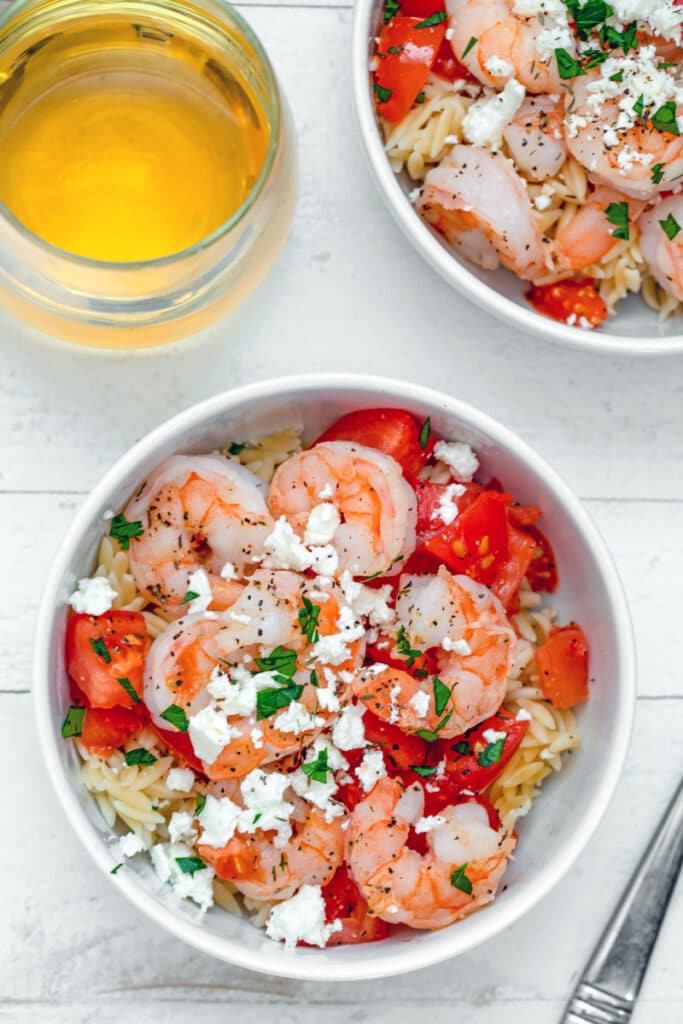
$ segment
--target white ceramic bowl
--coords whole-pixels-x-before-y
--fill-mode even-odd
[[[419,253],[446,281],[487,311],[518,328],[579,349],[616,354],[655,356],[683,352],[683,328],[680,316],[662,323],[638,296],[631,296],[619,305],[618,313],[597,330],[587,331],[569,326],[538,314],[524,297],[529,284],[521,281],[507,270],[485,271],[456,257],[441,236],[419,217],[407,196],[416,185],[405,172],[398,177],[393,173],[386,156],[373,98],[369,61],[381,25],[384,0],[355,0],[352,50],[354,98],[363,143],[382,195],[399,226]]]
[[[65,811],[64,829],[73,828],[109,880],[151,919],[194,946],[228,962],[270,974],[316,980],[350,980],[392,975],[429,965],[468,950],[504,929],[543,897],[575,861],[604,813],[620,774],[629,739],[635,700],[635,674],[632,635],[626,601],[609,553],[579,500],[527,445],[495,421],[454,398],[408,383],[364,376],[318,375],[271,381],[229,391],[193,407],[163,424],[127,452],[100,482],[81,507],[60,550],[45,589],[36,636],[34,696],[41,743],[49,773]],[[469,441],[479,453],[484,476],[495,475],[525,504],[543,507],[545,528],[555,548],[562,578],[556,598],[563,619],[575,618],[583,625],[591,645],[591,699],[578,713],[582,744],[560,775],[548,781],[531,814],[521,822],[518,856],[506,875],[506,889],[489,908],[444,930],[433,932],[407,932],[377,944],[287,951],[245,921],[214,908],[201,922],[192,906],[160,888],[148,863],[132,863],[112,877],[110,871],[117,861],[106,842],[112,837],[91,797],[79,783],[73,746],[61,738],[60,729],[69,702],[63,652],[67,598],[76,580],[91,573],[109,509],[119,510],[151,469],[174,452],[206,452],[234,438],[254,437],[293,423],[303,423],[308,442],[346,411],[379,405],[407,408],[421,419],[429,415],[436,433]]]

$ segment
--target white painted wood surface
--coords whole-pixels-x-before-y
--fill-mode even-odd
[[[426,1015],[436,1024],[555,1024],[575,978],[683,769],[683,696],[679,651],[683,565],[683,364],[679,361],[638,362],[573,354],[521,336],[475,309],[435,278],[406,245],[381,204],[356,137],[350,95],[350,10],[348,4],[307,3],[245,4],[247,16],[268,46],[294,110],[301,144],[301,198],[290,241],[265,285],[230,322],[215,325],[202,340],[140,355],[101,355],[50,343],[3,316],[0,333],[0,518],[5,571],[0,606],[0,775],[4,780],[4,836],[0,878],[0,1021],[103,1023],[144,1020],[170,1024],[239,1020],[247,1024],[411,1022]],[[579,864],[543,904],[488,947],[435,969],[382,983],[337,986],[264,979],[205,958],[153,928],[106,884],[65,826],[37,751],[29,694],[33,623],[46,571],[75,507],[105,469],[136,439],[166,416],[223,387],[303,369],[353,369],[403,376],[450,390],[503,420],[538,448],[584,498],[613,549],[631,600],[639,648],[640,690],[635,736],[627,767],[607,818]],[[678,1024],[683,1018],[683,975],[680,968],[683,893],[674,899],[635,1018],[636,1024]]]

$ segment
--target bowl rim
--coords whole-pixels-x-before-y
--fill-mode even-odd
[[[100,869],[135,906],[157,924],[199,950],[224,961],[268,975],[314,981],[350,981],[386,977],[430,966],[469,950],[504,930],[539,902],[569,871],[602,819],[618,781],[629,745],[635,710],[636,684],[635,646],[629,610],[623,587],[609,550],[580,499],[528,444],[493,418],[458,399],[428,387],[372,375],[323,373],[275,378],[231,389],[194,404],[155,428],[124,453],[93,488],[77,512],[54,561],[45,586],[37,620],[33,672],[33,704],[41,750],[55,791],[72,827]],[[162,905],[139,881],[134,873],[120,872],[113,878],[111,853],[85,812],[62,766],[60,729],[50,717],[49,641],[58,604],[59,586],[85,534],[115,488],[174,434],[189,431],[245,402],[269,400],[275,403],[291,391],[314,393],[331,389],[348,393],[350,399],[370,390],[394,402],[420,403],[449,412],[494,442],[503,451],[510,451],[549,482],[550,487],[561,500],[599,568],[608,597],[615,638],[619,683],[618,698],[614,716],[614,741],[602,773],[568,843],[553,854],[522,892],[509,892],[495,914],[473,914],[466,937],[453,926],[436,933],[432,943],[408,942],[360,961],[333,960],[332,951],[297,950],[273,960],[268,949],[246,949],[238,940],[214,935]]]
[[[417,215],[390,166],[380,136],[370,84],[370,73],[368,68],[369,40],[373,33],[372,19],[379,0],[355,0],[352,35],[352,76],[355,111],[364,148],[380,192],[399,227],[422,257],[441,277],[484,310],[522,330],[529,331],[545,339],[582,351],[618,356],[669,356],[683,353],[683,331],[668,338],[656,338],[646,335],[609,334],[575,328],[543,316],[516,303],[479,278],[448,251],[429,228]]]

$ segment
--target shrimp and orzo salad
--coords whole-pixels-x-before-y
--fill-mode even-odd
[[[248,917],[275,941],[320,946],[380,940],[399,926],[431,930],[449,925],[493,901],[518,840],[517,821],[529,811],[542,783],[578,743],[572,706],[588,698],[588,647],[578,624],[558,625],[548,599],[559,577],[550,542],[538,526],[541,509],[521,506],[497,480],[481,481],[477,455],[466,442],[435,438],[430,425],[399,409],[350,412],[304,450],[297,429],[253,441],[232,439],[223,450],[201,455],[173,455],[153,471],[123,509],[108,521],[96,571],[72,593],[65,642],[72,701],[61,730],[80,755],[82,779],[112,830],[112,874],[125,869],[129,858],[149,856],[160,885],[206,910],[213,905]]]
[[[420,214],[459,256],[489,270],[503,266],[531,285],[526,295],[538,312],[577,327],[592,328],[605,321],[628,292],[637,293],[664,318],[683,310],[683,6],[679,0],[427,0],[386,0],[383,20],[371,60],[374,94],[391,166],[417,182],[410,196]]]

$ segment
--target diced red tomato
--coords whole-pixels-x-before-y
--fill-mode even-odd
[[[455,55],[449,41],[444,38],[437,53],[432,69],[433,73],[449,81],[454,81],[460,79],[474,83],[478,81],[470,71]]]
[[[81,742],[92,755],[100,757],[108,757],[113,750],[123,745],[147,723],[147,712],[143,705],[134,708],[114,707],[109,708],[99,707],[87,707],[84,715],[81,738]]]
[[[143,616],[138,612],[112,611],[99,616],[72,615],[68,621],[66,635],[66,652],[67,670],[92,706],[108,708],[117,707],[132,708],[137,702],[130,694],[131,687],[138,699],[142,698],[144,664],[150,641]]]
[[[371,914],[367,903],[351,878],[346,865],[342,865],[337,870],[331,881],[322,888],[322,895],[325,902],[327,923],[337,920],[342,920],[342,930],[332,934],[327,945],[350,944],[376,941],[386,937],[391,926],[376,916]]]
[[[566,323],[570,317],[575,317],[577,321],[584,317],[592,326],[597,326],[608,318],[608,310],[596,287],[594,280],[589,278],[573,280],[538,286],[532,285],[526,296],[537,311],[550,318]]]
[[[487,585],[494,583],[508,555],[508,528],[507,507],[512,499],[510,494],[487,491],[479,495],[472,504],[459,514],[453,522],[425,540],[424,546],[429,553],[440,560],[455,574],[465,574]]]
[[[508,523],[507,556],[504,562],[500,565],[495,579],[491,584],[491,588],[506,608],[510,607],[529,568],[537,550],[537,544],[533,537],[527,532]]]
[[[416,418],[404,411],[396,409],[369,409],[356,411],[342,417],[321,435],[316,443],[344,440],[358,443],[374,448],[391,456],[400,464],[406,476],[410,478],[416,477],[431,455],[435,442],[430,433],[423,448],[420,443],[420,436],[423,426]]]
[[[532,590],[539,592],[554,593],[559,583],[559,577],[554,552],[550,542],[542,531],[534,526],[527,527],[527,532],[534,540],[536,544],[536,550],[527,570],[526,575]]]
[[[584,633],[580,626],[573,623],[564,627],[554,627],[546,640],[535,652],[535,659],[539,669],[541,687],[545,696],[556,708],[569,708],[587,699],[589,694],[588,679],[589,647]]]
[[[422,783],[429,783],[429,789],[425,788],[425,815],[436,814],[445,807],[458,802],[462,797],[462,790],[468,790],[476,794],[487,788],[502,771],[520,744],[528,726],[528,721],[518,720],[502,708],[479,726],[456,738],[440,740],[430,746],[426,764],[434,766],[444,761],[445,773],[421,778]],[[484,733],[489,730],[506,734],[501,748],[493,748],[484,737]],[[415,781],[415,772],[413,778],[408,781]]]
[[[394,124],[399,123],[409,111],[424,88],[430,71],[445,36],[447,24],[445,18],[437,24],[428,25],[419,17],[395,17],[381,29],[377,48],[374,90],[377,108],[381,115]]]
[[[371,744],[380,746],[390,769],[390,774],[408,769],[415,764],[422,765],[426,757],[427,745],[424,740],[415,735],[405,733],[395,725],[385,722],[367,709],[363,719],[366,738]]]
[[[369,664],[378,663],[385,664],[400,671],[404,671],[413,676],[426,673],[430,675],[436,673],[436,662],[432,653],[428,651],[416,658],[409,668],[407,663],[408,659],[394,653],[395,649],[389,641],[389,646],[385,648],[375,644],[369,644],[366,649],[366,659]]]
[[[440,11],[445,11],[445,6],[442,0],[401,0],[399,12],[401,16],[412,17],[420,19],[425,19]]]
[[[510,504],[508,511],[509,519],[512,524],[521,528],[527,528],[535,524],[542,517],[542,510],[536,507],[527,507],[516,504]],[[491,489],[490,484],[488,489]],[[502,490],[502,487],[497,488]]]
[[[189,735],[178,731],[159,728],[154,722],[150,721],[149,725],[158,736],[169,751],[188,767],[204,776],[204,769],[201,760],[195,755]]]

